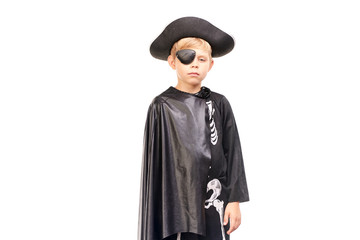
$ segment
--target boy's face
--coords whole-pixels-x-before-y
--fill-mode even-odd
[[[169,64],[177,73],[178,82],[182,84],[193,86],[197,86],[201,85],[201,81],[205,78],[207,74],[213,66],[213,61],[210,57],[210,55],[208,51],[201,49],[193,49],[196,53],[195,58],[191,63],[187,64],[183,64],[177,57],[169,56],[168,61]]]

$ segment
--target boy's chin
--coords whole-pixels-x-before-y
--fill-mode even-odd
[[[187,81],[187,82],[189,85],[196,86],[200,85],[203,79],[196,78],[192,78]]]

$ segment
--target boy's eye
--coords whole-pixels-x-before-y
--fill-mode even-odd
[[[208,59],[204,58],[201,58],[199,60],[202,62],[204,62]]]

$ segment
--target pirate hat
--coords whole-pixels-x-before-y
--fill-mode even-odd
[[[174,43],[178,41],[183,38],[190,37],[195,37],[200,38],[208,42],[212,48],[212,57],[220,57],[230,52],[234,47],[234,39],[228,34],[213,25],[207,21],[203,19],[195,17],[184,17],[171,22],[163,31],[153,42],[150,47],[150,52],[153,57],[162,60],[166,60],[170,54],[171,49]]]

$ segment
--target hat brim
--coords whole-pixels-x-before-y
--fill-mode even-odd
[[[174,43],[178,41],[183,38],[190,37],[195,37],[200,38],[208,42],[212,49],[212,57],[220,57],[230,52],[234,47],[234,39],[228,34],[213,25],[207,21],[203,19],[195,17],[185,17],[176,20],[170,23],[157,38],[153,42],[150,47],[150,52],[153,57],[162,60],[166,60],[170,54],[171,49]]]

